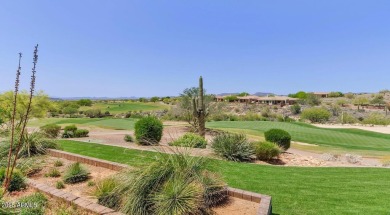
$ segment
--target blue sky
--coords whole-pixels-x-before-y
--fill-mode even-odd
[[[315,91],[373,92],[390,87],[390,0],[365,1],[353,0],[337,0],[317,1],[309,0],[259,1],[216,1],[120,1],[74,0],[60,1],[44,0],[24,1],[16,0],[0,2],[0,92],[12,89],[17,62],[17,52],[24,52],[22,68],[25,83],[21,86],[27,87],[28,78],[31,67],[33,46],[40,43],[38,68],[37,87],[52,96],[68,97],[73,96],[152,96],[177,95],[185,88],[197,85],[198,76],[203,75],[206,89],[211,93],[234,92],[270,92],[286,94],[300,90]]]

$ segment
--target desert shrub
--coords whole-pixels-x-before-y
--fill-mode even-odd
[[[328,96],[332,98],[342,97],[345,95],[341,92],[330,92]]]
[[[8,188],[8,192],[19,191],[23,189],[26,188],[25,178],[21,171],[15,168],[12,174],[12,178]],[[6,168],[0,168],[0,184],[3,184],[4,181],[6,176]]]
[[[203,157],[195,157],[180,153],[173,154],[160,153],[156,159],[151,163],[142,168],[128,172],[122,175],[120,179],[122,182],[114,192],[123,193],[123,203],[121,206],[121,212],[128,214],[210,214],[212,206],[220,205],[228,198],[226,190],[226,185],[219,176],[209,172],[206,169],[208,160]]]
[[[351,124],[359,122],[357,121],[359,120],[352,115],[348,113],[342,113],[342,114],[339,118],[340,122],[342,123]]]
[[[331,115],[331,114],[327,109],[323,108],[312,107],[314,108],[308,108],[302,111],[301,118],[307,120],[311,121],[313,123],[322,123],[328,121]]]
[[[56,183],[56,187],[57,189],[61,189],[65,188],[65,186],[63,182],[61,181],[57,181]]]
[[[317,106],[321,104],[321,99],[317,96],[311,93],[308,93],[306,99],[305,98],[305,103],[311,106]]]
[[[28,196],[23,197],[20,199],[19,200],[20,203],[28,205],[31,205],[31,207],[21,207],[19,213],[17,214],[24,215],[44,215],[45,213],[45,208],[48,202],[48,199],[41,193],[37,192]]]
[[[114,192],[114,190],[118,185],[118,183],[115,178],[111,177],[109,177],[104,179],[97,182],[95,187],[92,191],[91,194],[98,199],[98,204],[111,208],[116,209],[118,209],[120,205],[120,196],[118,193]]]
[[[90,130],[84,129],[77,129],[74,133],[74,137],[78,138],[83,137],[88,137],[89,131]]]
[[[40,126],[40,130],[47,136],[45,137],[52,138],[57,138],[59,135],[61,130],[61,126],[54,124],[48,124],[46,125],[45,125],[41,127]]]
[[[73,107],[65,107],[64,109],[63,107],[62,113],[65,114],[70,114],[68,115],[76,114],[78,111],[78,109]]]
[[[297,114],[301,113],[301,106],[299,104],[295,104],[291,106],[290,109],[292,113],[293,114]]]
[[[127,133],[124,137],[124,140],[127,142],[133,142],[134,141],[132,136],[128,134]]]
[[[77,126],[75,125],[68,125],[70,126],[66,126],[64,129],[64,133],[62,135],[63,138],[73,138],[75,133],[77,129]]]
[[[135,134],[137,142],[142,145],[150,145],[157,144],[161,140],[163,128],[163,125],[161,121],[155,117],[148,116],[150,117],[145,117],[139,120],[135,123]]]
[[[61,175],[58,169],[54,168],[52,168],[48,171],[49,172],[44,175],[47,177],[59,177]]]
[[[92,100],[88,99],[81,99],[77,101],[77,104],[81,106],[92,106]]]
[[[57,167],[63,166],[63,162],[61,160],[57,160],[54,162],[54,166]]]
[[[195,148],[206,148],[207,142],[204,138],[196,134],[192,133],[187,133],[185,134],[176,140],[172,142],[169,143],[169,145],[174,146],[190,147]]]
[[[84,113],[87,117],[92,118],[98,118],[103,117],[103,115],[100,109],[89,109],[91,110],[86,110]]]
[[[94,186],[95,186],[95,182],[93,181],[88,181],[87,186],[91,187]]]
[[[281,150],[277,144],[270,142],[260,142],[258,143],[253,143],[255,147],[255,152],[257,159],[267,161],[272,159],[273,158],[278,156],[281,152]]]
[[[72,184],[85,181],[89,178],[89,171],[83,166],[78,162],[76,162],[67,167],[67,168],[63,176],[63,178],[64,182],[68,184]]]
[[[364,118],[362,122],[365,124],[380,125],[389,125],[390,123],[390,119],[385,117],[385,115],[378,113],[371,113],[370,115],[365,118]]]
[[[287,150],[290,146],[291,140],[291,136],[287,131],[280,129],[271,129],[267,131],[264,134],[266,141],[272,142],[275,143],[285,150]]]
[[[221,133],[214,138],[211,145],[212,148],[217,155],[228,160],[237,161],[249,161],[253,159],[254,151],[253,145],[249,143],[245,135],[241,134],[225,133]]]

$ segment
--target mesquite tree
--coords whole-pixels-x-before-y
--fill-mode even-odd
[[[193,116],[196,120],[199,136],[205,137],[205,126],[206,118],[209,112],[208,107],[207,109],[205,103],[204,99],[203,80],[202,75],[199,79],[199,83],[198,96],[193,98],[192,100]]]
[[[5,190],[7,190],[10,184],[12,178],[12,174],[14,170],[19,156],[18,155],[23,145],[23,139],[25,135],[26,131],[26,127],[28,122],[31,110],[32,103],[32,99],[34,94],[35,89],[36,69],[38,58],[38,45],[36,45],[34,51],[32,72],[30,85],[30,89],[26,112],[25,111],[24,116],[19,119],[19,122],[16,122],[16,112],[18,105],[18,101],[17,97],[18,97],[21,69],[20,62],[23,55],[19,52],[19,64],[16,75],[14,94],[13,109],[11,119],[11,131],[10,146],[8,154],[8,158],[6,174],[3,185]]]

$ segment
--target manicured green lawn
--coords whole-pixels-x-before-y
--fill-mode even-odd
[[[250,134],[256,134],[262,136],[264,132],[272,128],[279,128],[288,131],[292,136],[292,140],[308,143],[316,144],[322,146],[327,146],[347,149],[352,150],[389,151],[390,151],[390,135],[356,129],[334,129],[320,128],[306,124],[300,123],[272,122],[264,121],[223,121],[219,122],[211,122],[207,123],[207,128],[226,129],[232,129],[250,131]]]
[[[129,118],[127,119],[123,119],[101,118],[46,118],[44,119],[38,119],[32,120],[29,122],[29,126],[31,126],[38,127],[46,124],[50,124],[52,123],[60,125],[74,124],[82,126],[95,126],[103,128],[115,129],[120,130],[133,130],[136,119]]]
[[[224,178],[229,186],[261,193],[271,195],[273,199],[274,214],[317,214],[321,215],[338,214],[390,214],[390,209],[389,197],[390,189],[390,169],[376,168],[330,168],[296,167],[267,166],[248,163],[240,163],[217,160],[211,160],[209,168],[219,172]],[[136,167],[140,167],[149,163],[155,156],[156,152],[141,151],[112,146],[101,145],[92,143],[79,142],[66,140],[61,140],[60,143],[65,151],[126,164]]]
[[[80,110],[97,109],[99,109],[103,111],[103,112],[108,111],[112,114],[123,113],[125,113],[129,111],[145,111],[160,110],[167,109],[169,106],[163,104],[157,103],[148,102],[148,103],[135,102],[119,103],[104,103],[98,102],[100,103],[94,103],[93,106],[89,107],[81,107]]]

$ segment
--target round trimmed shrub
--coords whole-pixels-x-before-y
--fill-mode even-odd
[[[25,178],[21,171],[15,168],[12,174],[12,178],[8,188],[8,192],[19,191],[23,189],[26,188]],[[6,168],[1,168],[0,171],[0,184],[2,185],[5,179],[6,175]]]
[[[40,126],[40,130],[44,133],[46,137],[53,138],[57,138],[59,136],[61,128],[61,126],[54,124],[48,124],[46,125],[45,125],[41,127]]]
[[[135,123],[135,136],[138,143],[142,145],[152,145],[156,144],[160,141],[162,136],[163,126],[162,122],[158,119],[155,117],[150,116],[142,118]]]
[[[206,148],[207,142],[204,138],[196,134],[192,133],[186,133],[175,141],[169,143],[169,145],[174,146],[190,147],[195,148]]]
[[[287,131],[280,129],[271,129],[267,131],[264,134],[266,141],[272,142],[277,144],[282,148],[285,150],[288,150],[286,149],[290,148],[291,140],[291,136]]]
[[[262,160],[268,161],[275,157],[277,157],[281,152],[281,148],[280,150],[279,146],[274,143],[270,142],[260,142],[258,143],[254,143],[255,147],[255,152],[257,159]]]

